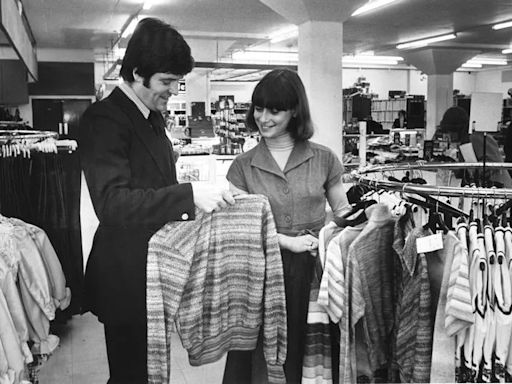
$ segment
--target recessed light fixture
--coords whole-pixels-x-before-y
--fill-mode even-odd
[[[364,5],[353,12],[351,16],[357,16],[374,10],[385,6],[397,0],[370,0],[369,2]]]
[[[512,21],[506,21],[508,22],[499,23],[492,26],[492,29],[497,30],[512,27]]]
[[[455,33],[451,33],[451,34],[442,35],[424,39],[399,44],[395,47],[398,49],[402,49],[415,48],[426,46],[432,43],[448,40],[457,38]]]

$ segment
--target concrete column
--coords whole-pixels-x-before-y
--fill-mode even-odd
[[[194,71],[185,76],[186,86],[186,101],[187,115],[190,116],[191,114],[191,102],[205,102],[205,114],[206,116],[210,115],[211,110],[210,103],[210,86],[209,75],[205,72]]]
[[[305,86],[310,104],[313,122],[315,126],[315,133],[313,140],[329,147],[341,158],[342,154],[342,125],[343,113],[342,76],[343,24],[338,22],[314,21],[307,21],[299,25],[299,38],[298,42],[299,54],[298,72]]]
[[[427,112],[426,137],[430,139],[434,134],[436,127],[439,123],[446,109],[453,105],[453,73],[449,74],[431,75],[428,76],[427,93]]]
[[[401,54],[409,64],[414,66],[424,73],[428,75],[427,96],[427,114],[426,137],[431,138],[446,109],[453,105],[453,72],[469,59],[481,52],[476,50],[441,48],[433,48],[427,47],[408,51],[403,51]]]
[[[291,22],[299,26],[299,55],[298,72],[305,86],[309,101],[313,120],[316,130],[313,140],[329,147],[342,159],[342,119],[343,115],[342,82],[343,21],[348,19],[355,10],[364,4],[365,0],[259,0]]]

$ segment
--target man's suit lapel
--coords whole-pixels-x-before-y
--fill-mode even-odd
[[[116,104],[120,106],[122,110],[126,112],[136,134],[143,143],[155,162],[158,168],[168,181],[173,179],[173,172],[171,168],[172,155],[166,141],[167,138],[157,136],[154,131],[149,122],[143,115],[134,103],[119,88],[115,88],[109,97]]]

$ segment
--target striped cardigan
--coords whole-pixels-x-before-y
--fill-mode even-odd
[[[230,350],[255,350],[259,331],[262,326],[264,352],[268,367],[270,382],[285,382],[282,367],[286,358],[286,311],[282,263],[275,226],[269,202],[266,197],[259,195],[237,196],[235,204],[219,211],[208,214],[198,210],[195,221],[167,223],[149,241],[147,268],[148,363],[149,383],[167,383],[170,375],[170,333],[176,324],[183,347],[188,351],[190,364],[194,366],[210,363],[218,360]]]

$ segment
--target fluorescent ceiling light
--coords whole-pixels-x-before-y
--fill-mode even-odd
[[[289,62],[294,63],[298,62],[298,53],[291,51],[264,51],[249,50],[245,51],[237,51],[232,54],[232,59],[241,62],[249,62],[253,61],[258,62]],[[347,55],[342,58],[342,65],[363,65],[367,64],[374,65],[396,65],[398,62],[403,60],[403,58],[398,56],[376,56],[363,54],[361,55]]]
[[[465,63],[460,67],[465,68],[481,68],[482,66],[482,64],[477,63],[469,61]]]
[[[426,46],[432,43],[437,42],[448,40],[456,38],[456,34],[455,33],[451,33],[451,34],[444,35],[413,41],[405,43],[398,44],[395,48],[399,49],[416,48]]]
[[[507,54],[512,53],[512,47],[507,49],[502,50],[502,54]]]
[[[508,21],[508,22],[499,23],[492,26],[492,29],[497,30],[512,27],[512,21]]]
[[[484,57],[480,58],[474,58],[470,60],[467,61],[467,63],[471,63],[485,65],[507,65],[507,61],[506,59],[492,58],[487,58]]]
[[[298,27],[294,25],[295,26],[288,27],[275,32],[269,35],[268,38],[269,38],[271,43],[277,43],[286,40],[290,38],[293,38],[298,36]]]
[[[370,0],[368,3],[359,8],[355,11],[353,12],[351,16],[357,16],[368,12],[384,6],[396,1],[397,0]]]
[[[394,56],[378,56],[362,54],[360,55],[356,55],[352,56],[352,55],[343,56],[342,61],[343,64],[375,64],[390,65],[394,65],[398,64],[398,61],[402,61],[403,59],[402,57]]]
[[[138,22],[138,17],[133,17],[128,26],[123,30],[121,36],[122,38],[126,38],[131,35],[134,31]]]
[[[232,58],[237,61],[259,61],[270,62],[274,61],[289,62],[298,62],[298,52],[267,51],[238,51],[233,53]]]
[[[144,5],[143,3],[143,8],[144,10],[148,10],[154,5],[154,1],[152,0],[145,0]]]

